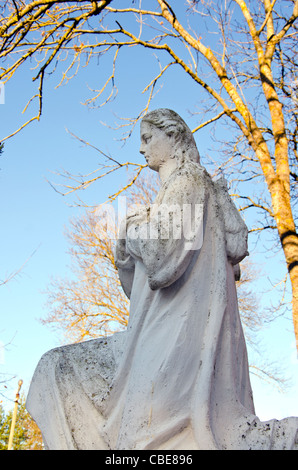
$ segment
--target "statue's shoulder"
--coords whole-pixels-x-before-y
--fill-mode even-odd
[[[224,176],[220,176],[217,180],[213,180],[213,184],[215,188],[219,195],[229,195],[228,188],[228,183]]]
[[[209,174],[205,168],[199,164],[191,161],[188,161],[179,166],[175,173],[176,178],[186,178],[190,180],[188,181],[197,180],[198,182],[203,180],[206,183],[212,185],[212,180]]]

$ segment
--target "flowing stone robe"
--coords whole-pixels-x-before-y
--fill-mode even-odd
[[[197,231],[199,238],[163,236],[179,218],[153,217],[150,209],[127,218],[125,238],[118,241],[116,252],[116,262],[124,291],[130,298],[130,315],[127,330],[109,337],[54,349],[43,356],[34,375],[27,400],[27,408],[41,429],[47,449],[184,449],[297,449],[298,418],[294,417],[262,423],[255,414],[248,369],[247,352],[240,319],[235,284],[235,267],[247,254],[247,229],[231,200],[222,182],[212,182],[205,169],[198,164],[187,162],[175,170],[161,188],[154,205],[156,211],[158,207],[199,207],[201,211],[197,218]],[[148,233],[158,233],[156,239],[148,238]]]

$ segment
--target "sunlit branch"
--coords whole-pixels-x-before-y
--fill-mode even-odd
[[[112,89],[109,95],[104,102],[100,104],[100,108],[101,107],[108,103],[112,98],[113,97],[117,95],[118,91],[115,85],[115,78],[116,62],[118,54],[120,48],[117,48],[116,51],[114,58],[113,65],[112,73],[104,85],[101,90],[98,91],[97,95],[90,99],[86,100],[84,104],[89,104],[93,102],[98,98],[99,98],[106,88],[109,83],[112,82]]]
[[[222,110],[219,114],[212,118],[199,125],[191,131],[194,133],[203,128],[209,124],[214,122],[216,121],[226,114],[226,113],[225,109],[223,112]],[[232,112],[236,112],[236,109],[234,109],[230,111]]]
[[[39,121],[42,113],[42,108],[43,90],[43,86],[44,74],[43,72],[40,76],[40,82],[38,91],[39,91],[38,95],[35,95],[35,97],[31,98],[25,107],[23,112],[25,112],[28,106],[32,100],[36,97],[38,98],[39,106],[37,115],[36,115],[30,119],[21,126],[15,131],[9,135],[1,139],[1,142],[3,142],[20,132],[20,131],[30,123],[36,120]]]
[[[264,2],[265,9],[266,13],[266,16],[262,24],[256,33],[260,36],[261,33],[264,29],[267,24],[268,24],[267,31],[267,40],[269,40],[272,35],[273,33],[274,35],[274,30],[272,16],[273,9],[276,2],[276,0],[272,0],[272,4],[270,0],[263,0]]]
[[[274,215],[271,209],[267,206],[258,202],[254,201],[252,197],[248,196],[242,196],[235,194],[231,194],[232,197],[236,197],[239,199],[243,199],[250,202],[250,204],[248,204],[239,208],[240,211],[244,211],[245,209],[250,208],[252,207],[261,209],[266,212],[268,213],[268,215],[274,219]]]
[[[72,136],[85,145],[97,151],[100,155],[113,164],[112,166],[105,163],[99,165],[99,168],[88,174],[82,175],[74,175],[64,170],[63,173],[57,171],[57,175],[75,183],[76,184],[54,184],[47,180],[50,185],[55,191],[64,196],[66,196],[77,191],[85,190],[88,187],[97,181],[111,174],[120,169],[126,168],[130,168],[137,173],[130,182],[119,190],[108,197],[109,202],[115,200],[118,196],[120,194],[128,188],[132,186],[139,176],[142,170],[148,166],[146,165],[130,162],[121,163],[92,144],[68,131]],[[101,173],[94,177],[90,177],[99,172]],[[65,191],[58,189],[59,187],[63,187]]]

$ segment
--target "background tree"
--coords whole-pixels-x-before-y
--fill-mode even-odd
[[[4,409],[3,408],[1,404],[0,405],[0,450],[6,450],[7,448],[8,439],[9,435],[8,427],[6,422]]]
[[[13,450],[43,450],[43,445],[41,433],[35,422],[34,422],[25,408],[25,399],[23,395],[19,402],[13,442]],[[0,404],[0,450],[7,450],[8,443],[10,432],[12,416],[13,411],[12,410],[6,413]]]
[[[66,233],[71,245],[70,255],[71,255],[73,275],[71,279],[54,279],[47,290],[47,306],[50,312],[46,319],[42,319],[43,323],[54,325],[60,330],[68,341],[75,342],[108,334],[125,327],[127,323],[129,312],[129,301],[122,291],[118,277],[113,254],[113,250],[116,234],[107,233],[106,229],[108,224],[106,218],[99,218],[90,210],[80,217],[73,219]]]
[[[0,25],[0,57],[2,61],[0,77],[4,82],[10,79],[26,61],[36,60],[36,73],[33,80],[38,83],[37,91],[31,100],[38,100],[38,112],[19,128],[12,135],[34,120],[39,120],[42,112],[44,81],[47,74],[56,72],[58,62],[64,61],[65,67],[61,83],[67,82],[81,67],[106,54],[111,60],[111,74],[88,102],[90,105],[103,96],[103,105],[116,94],[116,64],[122,49],[136,46],[143,47],[144,51],[157,53],[161,71],[149,79],[145,89],[149,94],[147,104],[137,117],[126,120],[130,134],[136,122],[147,112],[157,83],[174,67],[178,67],[202,89],[210,100],[198,119],[197,131],[220,120],[232,127],[234,138],[232,145],[233,168],[237,163],[237,170],[243,172],[245,180],[262,181],[267,189],[255,194],[240,193],[245,200],[244,208],[254,207],[263,211],[266,224],[261,228],[274,229],[284,255],[292,289],[292,306],[294,326],[298,347],[298,240],[294,214],[297,183],[297,103],[295,73],[297,69],[297,28],[295,22],[298,16],[298,0],[229,0],[225,1],[197,0],[176,3],[159,0],[148,2],[149,9],[142,8],[142,2],[109,0],[103,1],[64,2],[35,0],[25,4],[21,0],[5,1],[1,8]],[[77,187],[81,189],[98,177],[81,182]]]

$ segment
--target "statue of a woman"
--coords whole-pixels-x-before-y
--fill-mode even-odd
[[[55,349],[43,356],[34,375],[26,406],[41,429],[47,448],[86,449],[181,449],[185,450],[206,449],[297,449],[298,418],[289,418],[262,423],[255,415],[252,393],[249,377],[246,347],[239,316],[235,280],[238,264],[247,254],[247,229],[229,196],[223,180],[213,182],[206,171],[200,164],[200,157],[191,131],[179,115],[169,109],[160,109],[147,114],[141,122],[141,152],[152,170],[158,171],[161,181],[161,188],[153,205],[139,210],[127,218],[122,228],[116,249],[115,260],[123,288],[130,301],[130,316],[127,330],[110,337]]]

